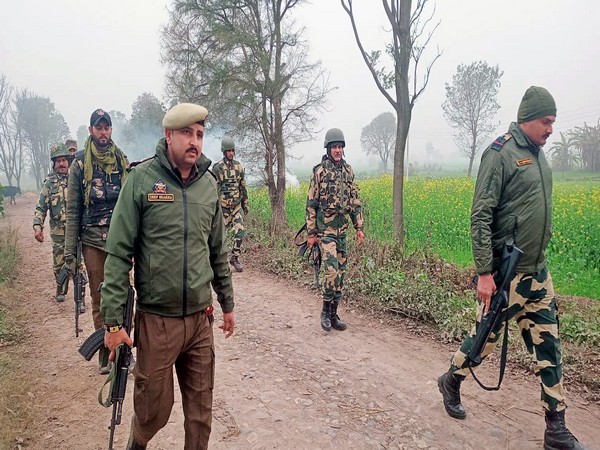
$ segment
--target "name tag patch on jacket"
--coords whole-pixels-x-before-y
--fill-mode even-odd
[[[153,184],[153,192],[148,194],[148,202],[170,202],[174,201],[174,195],[167,192],[167,186],[160,178]]]
[[[521,159],[516,162],[517,166],[522,166],[532,164],[533,161],[532,158],[524,158],[526,159]]]

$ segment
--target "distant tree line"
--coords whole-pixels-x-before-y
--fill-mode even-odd
[[[591,126],[586,123],[582,126],[576,127],[569,131],[560,133],[560,140],[552,143],[549,152],[552,157],[552,164],[554,169],[562,171],[573,171],[600,172],[600,118],[598,122],[595,126]]]
[[[7,180],[7,184],[21,187],[24,175],[29,175],[35,179],[38,191],[47,175],[51,170],[50,151],[53,145],[64,142],[70,135],[70,130],[61,112],[57,110],[50,98],[39,95],[25,88],[21,89],[11,85],[5,75],[0,74],[0,173],[4,174]],[[131,159],[136,159],[153,154],[156,143],[163,133],[161,121],[167,109],[153,94],[143,93],[133,102],[131,118],[127,119],[124,113],[117,111],[109,111],[113,124],[113,138]],[[86,125],[81,125],[77,132],[78,145],[81,149],[89,134],[86,117]]]

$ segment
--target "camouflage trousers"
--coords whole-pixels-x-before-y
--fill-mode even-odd
[[[501,336],[504,329],[504,320],[514,318],[517,322],[524,342],[534,361],[534,372],[540,381],[541,385],[541,400],[545,410],[556,411],[565,410],[565,391],[563,385],[562,360],[560,344],[558,312],[552,280],[548,271],[545,269],[537,274],[517,274],[511,282],[509,296],[509,307],[503,311],[488,340],[482,352],[482,360],[492,352]],[[467,376],[470,372],[465,358],[473,344],[473,337],[476,331],[474,326],[470,336],[466,338],[460,348],[453,356],[450,370],[456,375]],[[478,298],[477,315],[477,324],[479,324],[483,313],[483,305]]]
[[[239,206],[232,210],[226,208],[222,208],[224,221],[227,228],[229,236],[233,235],[233,243],[231,253],[234,256],[240,256],[241,252],[241,246],[245,233],[244,222],[242,212],[242,210]]]
[[[333,301],[338,302],[341,300],[347,260],[347,256],[346,235],[337,236],[325,235],[320,238],[322,250],[322,265],[325,276],[323,284],[323,297],[324,301]]]
[[[56,277],[64,264],[64,245],[65,241],[64,228],[58,228],[59,233],[54,233],[52,229],[50,235],[52,243],[53,267],[54,276]],[[68,285],[69,281],[68,278],[61,287],[60,294],[66,295],[68,291]]]

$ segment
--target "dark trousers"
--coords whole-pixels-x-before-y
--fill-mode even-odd
[[[181,318],[174,318],[139,312],[136,328],[137,363],[135,367],[134,410],[135,414],[132,424],[132,435],[139,444],[147,444],[154,435],[167,424],[174,402],[174,389],[173,366],[175,367],[182,398],[184,416],[185,450],[207,450],[211,429],[215,358],[212,327],[206,315],[202,312]]]
[[[101,296],[98,289],[104,278],[104,266],[107,254],[104,251],[97,248],[85,245],[82,245],[82,251],[86,266],[88,276],[89,288],[92,301],[92,313],[94,325],[94,328],[97,329],[103,326],[103,322],[100,310],[100,302]]]

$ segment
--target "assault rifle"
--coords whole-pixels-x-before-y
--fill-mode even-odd
[[[315,243],[310,249],[308,255],[308,259],[310,263],[314,266],[315,280],[316,286],[318,290],[320,287],[319,276],[322,260],[321,250],[319,244]],[[304,257],[309,249],[308,246],[307,239],[302,240],[304,239],[303,233],[307,231],[307,227],[306,222],[300,229],[296,235],[294,240],[296,244],[299,248],[298,252],[299,256]]]
[[[113,450],[113,446],[115,427],[121,424],[122,408],[126,390],[127,378],[130,364],[132,359],[131,348],[125,344],[121,344],[117,349],[114,365],[108,378],[104,386],[110,382],[110,393],[105,402],[101,399],[102,389],[100,393],[99,402],[106,407],[113,406],[110,428],[109,445],[109,450]],[[79,349],[79,352],[88,362],[100,348],[104,346],[104,338],[105,330],[103,327],[98,329],[90,336],[86,340]],[[130,334],[133,317],[134,289],[129,286],[123,326],[129,336]]]
[[[499,269],[494,273],[494,280],[496,287],[496,292],[492,297],[487,314],[483,315],[479,324],[477,325],[476,334],[473,339],[473,344],[466,358],[471,373],[478,384],[485,390],[499,390],[504,374],[508,340],[508,320],[505,319],[504,335],[501,356],[499,381],[497,387],[488,387],[483,385],[477,378],[473,372],[472,367],[478,366],[482,360],[481,353],[488,340],[491,333],[495,328],[503,310],[507,308],[509,304],[509,298],[508,298],[510,283],[516,273],[516,269],[523,252],[515,245],[513,240],[508,240],[504,245]],[[476,285],[478,281],[477,275],[474,279]]]
[[[75,318],[75,333],[77,338],[79,336],[79,332],[83,331],[79,326],[79,316],[81,313],[81,306],[83,305],[85,297],[85,285],[87,281],[85,275],[81,269],[82,255],[82,251],[81,242],[79,241],[77,245],[77,254],[75,263],[74,286]],[[70,267],[65,263],[56,276],[56,281],[59,286],[63,286],[67,281],[71,271]]]

